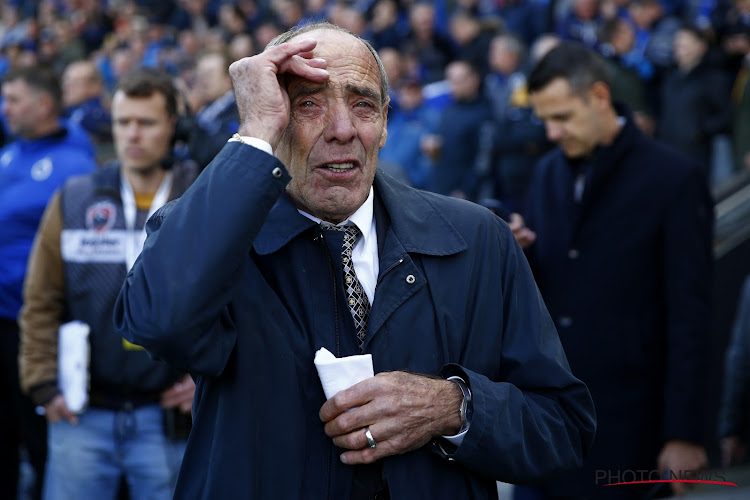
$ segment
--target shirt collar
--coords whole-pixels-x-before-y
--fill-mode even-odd
[[[373,188],[371,185],[368,196],[364,203],[346,220],[337,225],[342,226],[351,224],[355,225],[360,231],[362,235],[363,242],[366,244],[373,235],[372,232],[374,230],[373,219],[374,217]],[[302,210],[298,209],[300,214],[319,224],[323,221],[321,219]]]

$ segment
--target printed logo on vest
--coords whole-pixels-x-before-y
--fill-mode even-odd
[[[86,227],[97,232],[105,232],[112,228],[115,222],[116,214],[116,207],[112,202],[106,201],[99,202],[89,207],[86,212]]]

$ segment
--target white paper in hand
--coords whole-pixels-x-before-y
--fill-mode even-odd
[[[74,413],[80,413],[85,409],[88,402],[89,363],[89,345],[88,338],[90,331],[90,326],[80,321],[73,321],[60,326],[59,331],[58,364],[59,385],[68,408]]]
[[[348,388],[374,375],[372,360],[371,354],[357,355],[340,358],[336,358],[331,352],[324,348],[320,348],[316,353],[314,361],[317,370],[327,399],[329,399],[334,395],[340,391]]]

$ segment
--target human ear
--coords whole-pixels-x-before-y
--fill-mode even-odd
[[[605,106],[611,105],[611,91],[609,87],[605,82],[597,81],[592,84],[589,90],[590,95],[596,102],[600,103]]]

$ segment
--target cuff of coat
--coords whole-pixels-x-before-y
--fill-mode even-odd
[[[460,436],[459,440],[452,440],[448,439],[444,436],[435,438],[431,443],[431,447],[433,451],[450,462],[454,461],[454,456],[463,440],[469,429],[468,428],[453,438]],[[450,377],[458,377],[462,379],[470,389],[469,378],[467,374],[462,367],[456,364],[450,364],[443,367],[438,374],[439,377],[446,379]]]
[[[29,390],[29,397],[36,406],[43,406],[50,402],[56,396],[61,393],[58,387],[57,380],[53,381],[47,382],[31,387]]]

